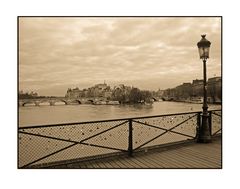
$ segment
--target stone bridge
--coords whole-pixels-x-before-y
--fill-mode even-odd
[[[50,105],[50,106],[54,106],[56,102],[57,103],[62,103],[66,105],[79,104],[93,104],[98,101],[104,101],[107,99],[103,98],[69,98],[60,97],[56,97],[54,98],[45,98],[27,99],[19,99],[19,106],[32,105],[39,106],[46,103]]]

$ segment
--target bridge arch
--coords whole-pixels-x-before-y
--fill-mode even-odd
[[[74,100],[72,100],[71,103],[73,103],[77,102],[78,104],[82,104],[80,100],[76,99]]]
[[[23,107],[27,105],[32,105],[35,106],[33,105],[37,106],[37,104],[35,102],[31,101],[25,101],[27,102],[23,102],[22,105]]]
[[[157,98],[154,97],[150,98],[154,101],[158,101]]]
[[[65,103],[66,106],[68,103],[66,100],[61,99],[58,101],[63,102]]]
[[[63,99],[57,99],[57,101],[56,99],[54,103],[59,105],[59,103],[63,103],[65,104],[63,105],[68,105],[68,101]],[[63,104],[61,104],[61,105],[62,105]]]
[[[91,104],[95,103],[94,102],[94,100],[88,99],[87,102]]]

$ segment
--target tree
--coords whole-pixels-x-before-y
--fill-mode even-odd
[[[138,88],[132,88],[129,95],[129,102],[132,103],[138,103],[142,101],[143,100],[143,96],[141,92]]]
[[[112,95],[112,99],[115,100],[116,100],[122,103],[125,102],[126,98],[125,97],[124,91],[122,89],[118,88],[117,88],[113,90]]]
[[[142,99],[140,100],[144,100],[146,102],[150,102],[150,100],[152,97],[152,95],[150,91],[141,91],[141,97]]]

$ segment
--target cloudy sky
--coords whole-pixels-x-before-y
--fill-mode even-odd
[[[198,54],[197,43],[201,38],[201,34],[207,34],[206,38],[211,41],[210,58],[207,63],[208,77],[221,76],[221,22],[220,18],[174,17],[133,18],[119,17],[104,17],[92,18],[82,17],[62,18],[60,17],[38,18],[23,17],[19,19],[19,89],[25,91],[36,91],[40,95],[49,95],[64,96],[66,92],[67,88],[79,87],[80,89],[87,88],[104,81],[111,86],[117,85],[121,83],[143,89],[153,90],[170,88],[179,85],[184,82],[190,82],[194,79],[202,79],[202,62],[199,58]]]

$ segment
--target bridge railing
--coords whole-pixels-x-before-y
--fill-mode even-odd
[[[214,136],[222,133],[222,111],[220,110],[213,110],[215,111],[210,111],[209,114],[210,115],[209,118],[210,118],[209,120],[211,132],[211,135]]]
[[[115,153],[125,153],[132,157],[134,152],[143,149],[147,149],[156,146],[174,143],[189,140],[194,140],[197,135],[197,131],[199,127],[201,112],[189,112],[185,113],[163,115],[131,118],[123,119],[108,120],[74,123],[24,127],[18,127],[18,142],[19,146],[18,151],[19,158],[18,164],[19,168],[31,168],[63,163],[90,158],[98,158],[103,155]],[[209,110],[211,131],[212,135],[216,135],[221,133],[221,110],[215,110],[210,112]]]

